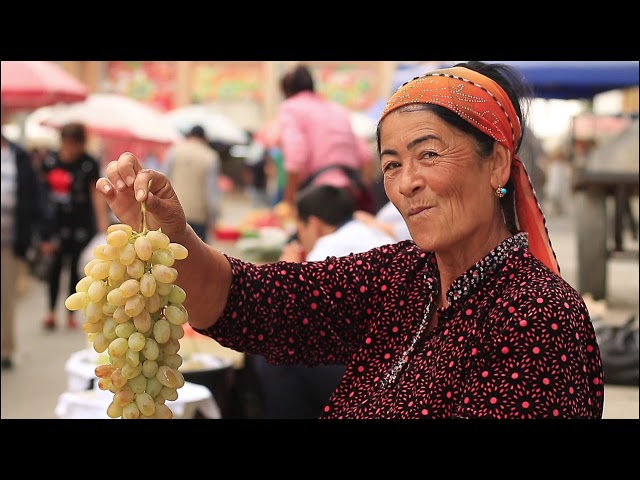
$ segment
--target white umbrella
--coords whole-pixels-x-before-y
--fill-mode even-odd
[[[67,105],[60,105],[53,108],[47,118],[41,121],[41,124],[58,128],[69,122],[83,122],[89,131],[100,137],[107,139],[133,140],[163,144],[170,144],[182,138],[178,130],[167,121],[162,112],[132,98],[122,95],[101,93],[91,95],[83,102]]]
[[[30,146],[39,146],[57,149],[59,145],[59,134],[58,129],[40,124],[40,123],[50,117],[56,108],[55,106],[45,106],[37,109],[30,113],[24,120],[24,144]]]
[[[56,150],[59,146],[59,133],[57,129],[41,125],[40,121],[48,117],[51,113],[53,107],[41,107],[21,119],[19,123],[9,123],[2,126],[2,133],[8,138],[13,141],[21,144],[28,149],[42,147]]]
[[[371,140],[375,139],[377,126],[376,122],[364,113],[357,111],[351,111],[350,114],[351,125],[353,130],[356,135],[367,140]]]
[[[202,126],[206,133],[208,141],[216,141],[232,145],[237,144],[246,144],[248,140],[247,132],[241,127],[231,118],[217,111],[211,106],[204,104],[194,104],[180,107],[165,113],[165,118],[176,128],[184,134],[187,134],[192,127],[196,125]]]

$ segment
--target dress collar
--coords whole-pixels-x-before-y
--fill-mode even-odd
[[[450,287],[447,292],[447,302],[450,306],[455,302],[466,297],[480,285],[489,276],[499,268],[504,265],[511,252],[524,248],[528,248],[528,234],[525,232],[520,232],[506,239],[492,250],[483,258],[461,275]],[[437,267],[435,260],[434,253],[431,253],[429,260]]]

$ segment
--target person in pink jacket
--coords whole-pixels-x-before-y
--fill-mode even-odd
[[[279,132],[279,143],[283,154],[286,177],[284,201],[293,206],[296,192],[310,182],[305,182],[313,174],[330,166],[341,166],[349,168],[366,180],[369,170],[372,166],[372,152],[364,140],[357,137],[352,128],[349,111],[341,105],[316,92],[312,73],[306,65],[299,65],[281,77],[280,87],[285,99],[280,106],[277,119]],[[352,180],[341,168],[330,168],[314,177],[312,184],[326,184],[347,188],[352,185]]]

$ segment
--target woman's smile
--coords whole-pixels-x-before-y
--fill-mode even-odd
[[[412,217],[430,209],[431,207],[424,206],[421,206],[417,207],[413,207],[408,210],[408,217]]]

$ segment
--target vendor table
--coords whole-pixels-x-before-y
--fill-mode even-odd
[[[103,391],[96,388],[78,391],[68,391],[61,394],[55,409],[56,416],[61,419],[110,419],[106,412],[113,396],[110,391]],[[221,418],[220,411],[211,393],[207,387],[189,382],[185,383],[178,391],[178,398],[174,401],[167,401],[166,404],[172,411],[175,419],[184,419],[193,418],[198,411],[203,418],[217,419]]]
[[[65,371],[67,375],[67,391],[60,396],[56,413],[61,418],[107,418],[106,409],[113,395],[110,391],[103,392],[96,387],[95,376],[95,369],[99,363],[99,354],[92,349],[84,349],[71,354],[65,365]],[[232,361],[228,358],[199,352],[189,355],[189,362],[198,364],[197,369],[181,369],[186,381],[184,386],[178,390],[178,400],[166,403],[178,418],[191,418],[197,414],[205,418],[221,418],[221,411],[210,378],[212,372],[226,372],[232,369]],[[225,389],[219,393],[223,401],[226,403],[228,394]]]

